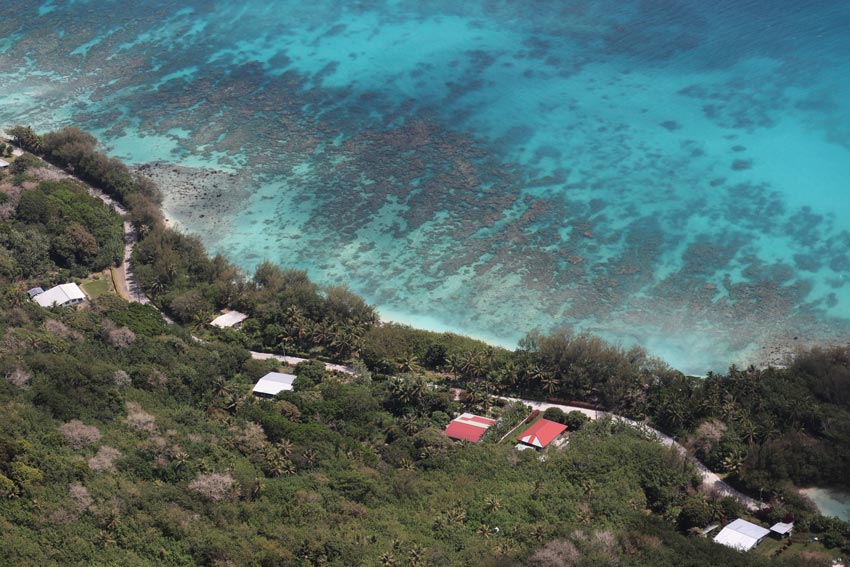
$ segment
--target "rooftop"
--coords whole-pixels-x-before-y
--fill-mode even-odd
[[[767,529],[739,518],[726,526],[714,538],[715,542],[740,551],[748,551],[754,547],[765,537],[771,532]]]
[[[239,324],[249,317],[247,315],[237,311],[229,311],[213,319],[210,324],[220,328],[231,328]]]
[[[445,431],[446,436],[455,439],[466,440],[472,442],[478,442],[490,426],[494,424],[495,420],[468,413],[464,413],[453,420],[449,423]]]
[[[545,419],[540,419],[519,436],[519,442],[539,448],[544,448],[568,428],[567,426],[556,422]]]
[[[78,286],[74,283],[66,283],[53,287],[48,290],[33,296],[33,300],[43,307],[51,307],[55,305],[62,306],[68,304],[78,303],[85,300],[86,296]]]
[[[770,531],[774,532],[778,534],[784,535],[792,531],[794,526],[793,522],[789,523],[779,522],[770,527]]]
[[[270,372],[259,379],[252,391],[255,394],[274,396],[283,391],[292,390],[296,376],[289,374],[274,372]]]

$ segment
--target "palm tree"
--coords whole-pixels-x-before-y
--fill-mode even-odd
[[[489,525],[485,524],[481,524],[476,531],[477,534],[485,539],[489,539],[492,534],[492,530]]]
[[[397,361],[400,372],[416,373],[421,369],[418,357],[414,354],[407,352],[405,352]]]
[[[485,509],[489,512],[495,512],[501,509],[502,505],[500,500],[494,495],[489,495],[485,497]]]
[[[148,291],[154,296],[158,296],[166,291],[168,287],[168,284],[163,277],[160,276],[151,281],[148,287]]]
[[[544,370],[540,365],[535,363],[526,368],[526,379],[530,387],[535,387],[546,376],[546,372]]]
[[[235,414],[246,402],[249,398],[245,395],[241,395],[237,393],[233,392],[225,396],[223,403],[223,408],[231,414]]]
[[[461,358],[457,355],[447,355],[444,370],[453,377],[456,378],[462,370],[463,364]]]
[[[318,455],[315,450],[309,448],[302,453],[302,457],[305,461],[309,468],[314,465]]]
[[[310,326],[310,337],[313,342],[318,345],[324,345],[330,335],[330,326],[323,322],[313,322]]]
[[[277,442],[276,447],[277,451],[282,455],[287,458],[291,455],[294,449],[294,445],[289,439],[283,438]]]
[[[213,314],[209,310],[205,309],[201,309],[194,313],[192,321],[193,321],[192,327],[193,331],[197,332],[205,328],[208,324],[213,318]]]
[[[224,398],[233,393],[226,378],[222,376],[218,376],[213,380],[212,389],[213,400],[214,399]]]
[[[460,369],[465,376],[476,378],[483,376],[486,372],[486,364],[483,358],[481,351],[476,350],[474,351],[466,351],[460,358],[461,365]]]
[[[486,410],[490,405],[492,400],[491,399],[489,389],[489,384],[480,381],[476,381],[467,389],[468,402],[471,406],[480,408],[486,411]]]
[[[411,414],[406,414],[400,418],[399,423],[402,430],[408,435],[414,435],[419,429],[419,424],[418,420],[415,415]]]
[[[296,306],[290,306],[284,313],[284,318],[291,333],[300,339],[305,338],[309,333],[309,322],[300,308]]]
[[[746,456],[742,450],[735,450],[723,459],[722,464],[724,471],[733,474],[738,474],[745,461]]]
[[[295,472],[295,467],[293,463],[278,453],[273,453],[270,457],[266,464],[266,469],[269,475],[276,477],[292,474]]]
[[[513,388],[519,383],[519,368],[513,360],[508,360],[500,370],[498,380],[501,385],[508,388]]]
[[[755,443],[757,436],[757,429],[755,425],[749,417],[744,416],[736,424],[735,428],[741,435],[741,439],[750,444]]]
[[[512,540],[507,539],[503,539],[497,544],[496,549],[497,553],[502,556],[506,556],[512,554],[516,546]]]
[[[451,509],[446,513],[446,519],[449,524],[454,525],[461,525],[465,524],[467,519],[467,515],[466,510],[462,507],[458,505]]]
[[[547,372],[543,374],[540,380],[543,387],[546,392],[551,396],[557,390],[560,384],[560,380],[551,373]]]
[[[425,550],[420,546],[416,544],[413,544],[409,552],[409,563],[410,567],[420,567],[424,565],[425,555]]]

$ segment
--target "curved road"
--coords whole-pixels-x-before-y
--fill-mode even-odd
[[[750,497],[732,487],[690,454],[683,446],[671,437],[642,423],[608,412],[566,405],[508,397],[496,396],[500,399],[522,402],[532,408],[542,411],[552,407],[558,408],[565,412],[578,411],[592,419],[607,416],[646,432],[664,445],[673,448],[696,466],[703,478],[701,488],[704,493],[720,498],[729,496],[735,498],[749,510],[754,511],[767,507],[765,503]]]

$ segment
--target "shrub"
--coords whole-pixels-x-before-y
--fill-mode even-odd
[[[550,407],[543,412],[543,418],[552,421],[563,424],[567,423],[566,422],[566,415],[560,408],[554,407]]]
[[[16,491],[14,482],[3,474],[0,474],[0,497],[8,497],[16,493]]]
[[[300,363],[295,367],[294,374],[300,379],[305,379],[315,384],[321,383],[327,374],[325,366],[322,362],[314,360],[309,360]]]
[[[12,477],[23,489],[30,489],[35,485],[41,483],[44,477],[43,472],[37,468],[30,466],[18,461],[17,461],[12,464],[11,471]]]

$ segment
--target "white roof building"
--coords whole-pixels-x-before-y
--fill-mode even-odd
[[[272,397],[283,391],[293,390],[293,386],[296,376],[289,374],[274,372],[269,372],[258,381],[252,391],[256,395]]]
[[[748,551],[753,548],[770,533],[770,530],[739,518],[726,526],[714,538],[715,542],[740,551]]]
[[[237,311],[228,311],[211,321],[211,325],[221,328],[232,328],[236,327],[249,317],[247,315]]]
[[[7,162],[1,159],[0,160],[0,168],[4,168],[9,167],[10,164]]]
[[[74,283],[69,283],[56,286],[42,293],[33,296],[33,300],[43,307],[62,306],[67,306],[81,303],[86,300],[86,296],[78,286]]]
[[[794,526],[794,522],[788,523],[779,522],[770,527],[770,531],[775,533],[781,536],[789,535],[792,531]]]

